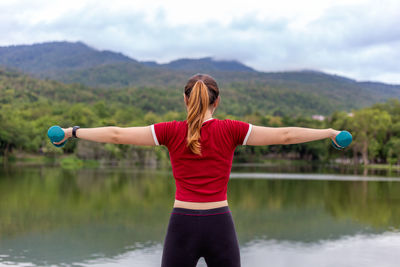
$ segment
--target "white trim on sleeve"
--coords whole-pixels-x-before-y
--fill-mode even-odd
[[[248,139],[252,129],[252,124],[249,123],[249,128],[244,140],[242,145],[246,145]]]
[[[159,145],[159,143],[155,133],[154,124],[151,125],[151,130],[154,141],[156,145]]]

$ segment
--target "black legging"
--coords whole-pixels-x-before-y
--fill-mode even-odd
[[[162,267],[195,267],[200,257],[204,257],[208,267],[240,267],[240,257],[239,246],[233,220],[229,206],[224,207],[204,210],[197,210],[181,208],[173,208],[169,222],[167,231],[164,243],[162,259]]]

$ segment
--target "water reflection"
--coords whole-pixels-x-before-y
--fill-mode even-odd
[[[0,264],[21,265],[25,263],[36,266],[158,266],[161,259],[162,244],[174,198],[175,186],[170,171],[161,170],[155,171],[131,169],[85,169],[77,171],[68,171],[57,168],[28,168],[0,169]],[[276,266],[330,266],[345,265],[336,259],[337,254],[349,252],[357,256],[362,243],[368,244],[371,252],[370,260],[357,262],[367,266],[378,265],[380,257],[378,253],[382,247],[394,254],[400,247],[398,231],[400,227],[400,183],[393,181],[354,181],[278,180],[234,178],[229,181],[228,196],[241,247],[243,266],[265,266],[265,260]],[[388,264],[379,266],[390,266],[393,257],[384,258]],[[203,261],[197,266],[205,266]]]
[[[311,161],[304,163],[304,161],[281,161],[277,160],[276,162],[262,163],[239,163],[233,164],[232,169],[233,172],[248,172],[255,173],[253,172],[264,173],[301,173],[336,174],[347,175],[370,176],[400,177],[400,169],[395,167],[394,168],[380,169],[368,168],[364,168],[360,165],[340,165],[324,164],[320,162],[315,162]]]
[[[253,266],[257,267],[266,266],[273,266],[277,267],[290,266],[304,267],[315,266],[337,267],[338,266],[378,266],[393,267],[398,266],[399,260],[399,256],[396,252],[400,247],[400,233],[383,233],[379,235],[364,235],[346,236],[336,240],[322,240],[316,243],[306,244],[299,242],[294,242],[271,240],[256,240],[244,247],[241,252],[243,261],[245,262],[244,266]]]

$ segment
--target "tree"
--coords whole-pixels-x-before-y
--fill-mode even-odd
[[[376,141],[374,147],[374,151],[377,151],[376,145],[378,144],[382,147],[387,132],[392,122],[390,114],[386,111],[373,108],[365,108],[354,112],[354,116],[350,126],[353,134],[354,146],[361,151],[362,155],[363,162],[366,166],[369,163],[368,158],[368,148],[372,140]]]
[[[398,137],[394,137],[394,136],[390,138],[390,139],[386,144],[384,149],[385,151],[386,159],[389,164],[395,164],[400,161],[400,138]]]

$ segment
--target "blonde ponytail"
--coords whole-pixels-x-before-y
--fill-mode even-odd
[[[187,147],[194,153],[201,156],[201,148],[199,140],[200,138],[200,129],[204,120],[205,115],[207,110],[209,106],[209,96],[208,89],[204,82],[198,79],[194,85],[191,91],[190,96],[188,100],[188,111],[187,120],[188,128],[187,143]]]

